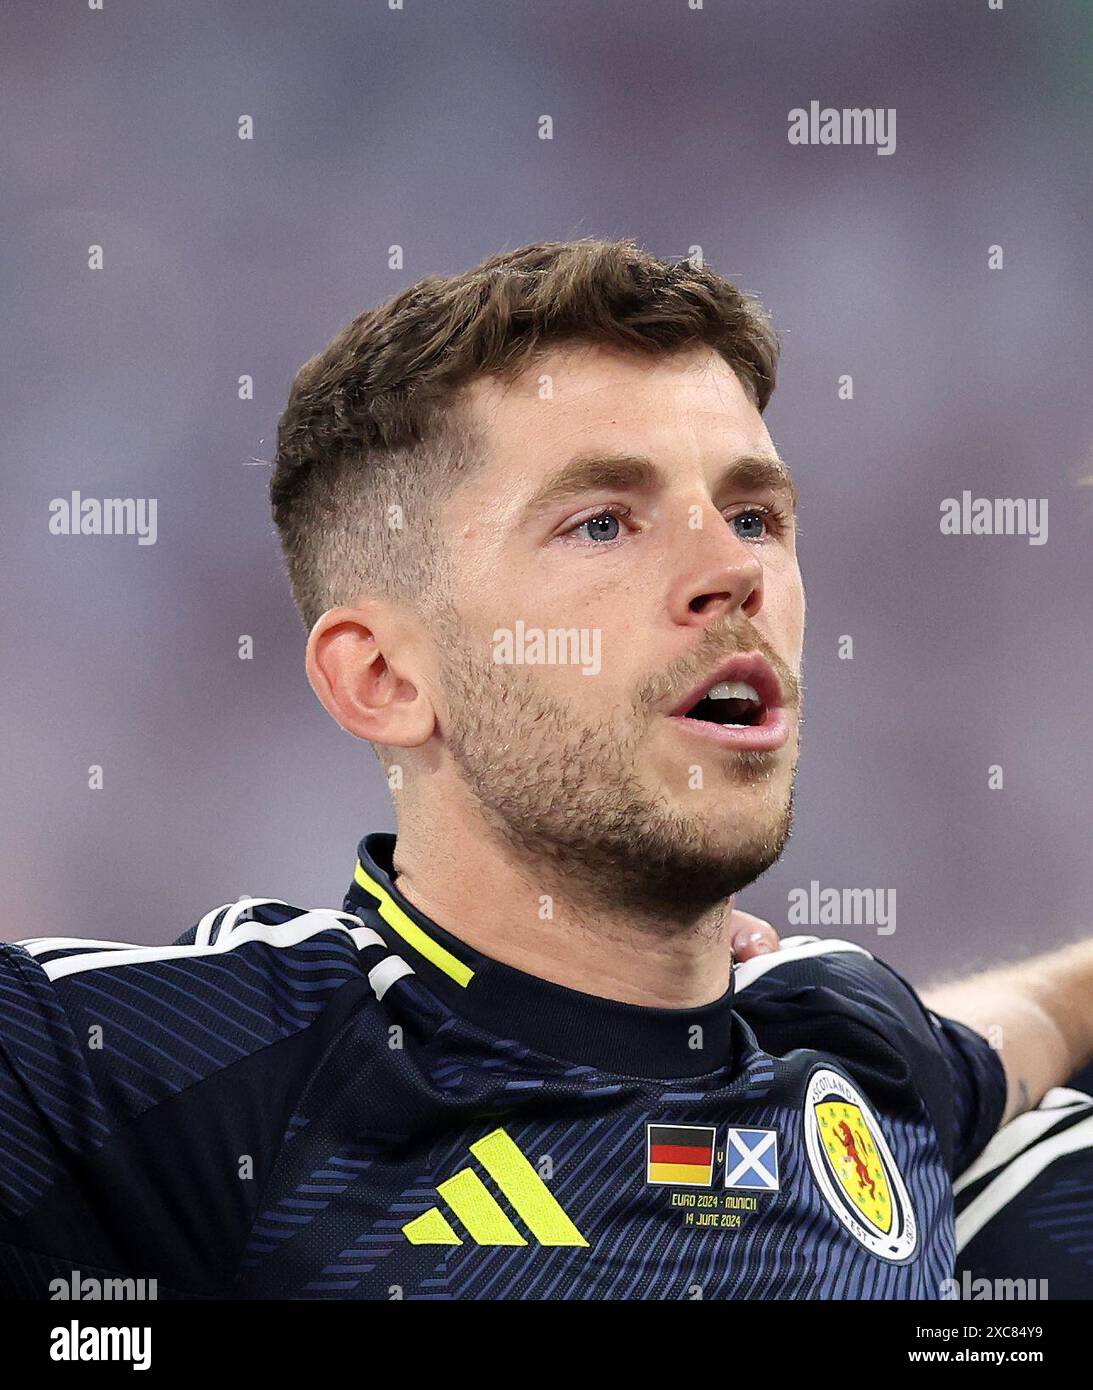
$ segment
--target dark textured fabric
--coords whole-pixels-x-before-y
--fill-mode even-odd
[[[981,1038],[927,1012],[895,972],[845,943],[802,944],[704,1010],[645,1010],[562,989],[485,959],[424,918],[397,892],[382,838],[361,848],[379,897],[354,884],[340,913],[309,913],[280,903],[218,913],[163,952],[34,943],[0,948],[0,1293],[43,1298],[58,1274],[157,1280],[159,1297],[425,1299],[934,1298],[955,1267],[951,1174],[969,1164],[997,1126],[1005,1090],[999,1059]],[[693,1127],[712,1167],[685,1181],[651,1162],[648,1126]],[[463,984],[428,959],[393,916],[391,904],[456,961]]]

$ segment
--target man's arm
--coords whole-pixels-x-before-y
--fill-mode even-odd
[[[1093,1059],[1093,940],[1071,945],[1018,964],[1003,966],[960,981],[936,985],[920,991],[921,1000],[935,1013],[955,1019],[983,1035],[999,1054],[1007,1078],[1007,1099],[1002,1124],[1038,1104],[1048,1090],[1063,1083]]]

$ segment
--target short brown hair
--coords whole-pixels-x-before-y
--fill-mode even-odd
[[[482,446],[461,406],[460,389],[477,376],[513,379],[549,349],[571,340],[656,355],[703,344],[717,351],[735,372],[761,413],[774,390],[779,343],[763,308],[728,280],[705,265],[659,258],[628,241],[581,240],[539,243],[496,255],[474,268],[450,277],[430,276],[355,318],[297,372],[279,425],[270,499],[297,605],[308,629],[325,610],[368,592],[425,602],[430,584],[438,581],[443,544],[434,527],[437,505],[482,458]]]

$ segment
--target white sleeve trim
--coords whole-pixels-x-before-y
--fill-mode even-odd
[[[956,1219],[956,1243],[958,1252],[975,1237],[985,1224],[995,1216],[1059,1156],[1093,1147],[1093,1114],[1048,1139],[1035,1144],[1005,1167],[999,1174],[965,1209]],[[1052,1119],[1058,1120],[1057,1112]]]
[[[1062,1112],[1068,1109],[1093,1105],[1093,1098],[1079,1091],[1063,1087],[1056,1087],[1048,1091],[1037,1108],[1018,1115],[997,1131],[978,1157],[953,1184],[954,1196],[986,1174],[1010,1162],[1023,1150],[1060,1120]]]

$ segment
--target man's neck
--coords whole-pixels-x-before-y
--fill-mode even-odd
[[[515,969],[584,993],[646,1007],[695,1008],[716,1000],[728,989],[732,960],[730,940],[731,899],[692,918],[673,920],[660,913],[613,906],[608,895],[591,895],[557,863],[526,862],[474,814],[443,815],[434,803],[427,818],[402,816],[393,860],[400,892],[420,911],[471,947]]]

